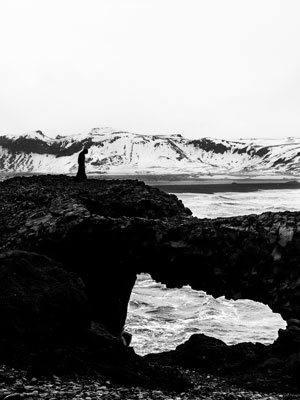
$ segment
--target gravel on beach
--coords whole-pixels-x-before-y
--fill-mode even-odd
[[[36,378],[26,379],[26,372],[2,365],[0,367],[0,400],[18,400],[22,399],[31,400],[37,400],[41,399],[52,400],[60,399],[63,400],[101,400],[99,399],[108,400],[129,399],[136,400],[146,399],[169,400],[190,400],[197,399],[202,400],[206,399],[215,400],[285,400],[300,399],[300,394],[285,394],[265,393],[247,390],[227,383],[221,378],[210,375],[203,375],[199,374],[195,371],[185,370],[181,369],[181,373],[188,376],[193,385],[192,389],[182,393],[161,391],[162,390],[147,389],[139,387],[129,387],[121,386],[109,381],[104,377],[99,375],[95,376],[81,376],[63,377],[53,376],[49,378]]]

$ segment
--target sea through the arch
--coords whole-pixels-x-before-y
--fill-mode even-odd
[[[138,276],[138,278],[130,299],[126,329],[133,334],[132,345],[137,353],[143,355],[149,353],[170,350],[187,340],[193,333],[201,333],[218,338],[229,344],[233,344],[241,342],[260,342],[265,344],[272,343],[278,335],[278,329],[287,327],[280,315],[272,313],[268,306],[245,299],[236,301],[228,300],[222,297],[216,299],[204,292],[192,290],[189,286],[179,289],[168,289],[163,285],[153,281],[149,275],[143,274]],[[185,206],[191,209],[194,216],[201,218],[212,218],[280,211],[300,211],[300,189],[281,189],[279,190],[265,190],[246,192],[226,192],[209,194],[201,193],[175,193]]]

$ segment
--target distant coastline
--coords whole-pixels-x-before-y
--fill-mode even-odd
[[[299,189],[300,189],[300,177],[289,177],[276,175],[265,177],[256,177],[230,176],[231,175],[222,176],[218,175],[214,176],[205,176],[201,177],[197,176],[182,174],[155,174],[151,175],[137,174],[120,174],[116,175],[108,174],[89,174],[87,178],[91,179],[108,180],[112,179],[129,180],[139,180],[144,181],[147,185],[156,187],[168,193],[200,193],[209,194],[223,192],[250,192],[262,190]],[[46,174],[32,173],[28,172],[24,173],[0,172],[0,180],[7,179],[17,176],[48,175]],[[69,176],[72,174],[65,174]]]
[[[278,182],[270,181],[241,181],[235,182],[235,181],[223,183],[219,182],[211,182],[207,181],[203,182],[186,182],[182,181],[166,182],[147,182],[152,186],[157,187],[162,190],[168,193],[198,193],[211,194],[221,192],[249,192],[263,190],[297,189],[300,189],[300,182],[296,181],[290,181]]]

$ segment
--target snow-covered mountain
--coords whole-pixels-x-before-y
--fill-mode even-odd
[[[31,132],[21,136],[9,135],[0,136],[0,172],[62,173],[67,174],[76,173],[78,153],[85,147],[89,150],[86,159],[86,171],[91,174],[103,173],[116,174],[188,174],[209,175],[224,174],[228,175],[239,174],[248,176],[255,175],[300,175],[300,138],[289,138],[280,140],[264,139],[250,139],[233,141],[207,138],[202,138],[195,140],[187,139],[179,135],[145,135],[119,131],[109,128],[96,128],[87,134],[81,134],[66,136],[58,136],[54,139],[46,136],[40,131]]]

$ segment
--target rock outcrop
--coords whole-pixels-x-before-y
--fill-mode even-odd
[[[290,346],[290,354],[299,354],[300,286],[300,212],[268,213],[211,220],[193,218],[191,213],[176,197],[147,186],[143,182],[119,180],[89,180],[78,184],[74,178],[62,176],[37,176],[26,178],[14,178],[1,183],[0,236],[0,251],[20,250],[44,255],[61,264],[65,270],[72,272],[82,279],[88,300],[90,316],[94,323],[102,325],[115,337],[120,337],[126,318],[127,306],[137,273],[148,272],[154,279],[171,287],[181,287],[188,284],[194,289],[206,291],[216,297],[222,295],[234,299],[243,298],[252,299],[269,305],[273,311],[279,312],[288,323],[289,329],[280,335],[276,349]]]
[[[204,290],[216,297],[224,295],[228,298],[247,298],[268,304],[274,312],[280,313],[285,320],[292,318],[300,319],[300,274],[298,269],[300,254],[300,212],[268,213],[211,220],[194,218],[175,196],[168,195],[139,181],[129,181],[89,180],[84,183],[76,183],[73,178],[59,176],[41,176],[28,178],[15,178],[1,183],[2,200],[0,242],[2,251],[15,249],[38,252],[62,263],[66,269],[76,272],[84,280],[93,308],[94,318],[117,333],[121,331],[125,320],[127,303],[138,272],[149,272],[155,280],[165,283],[168,287],[181,287],[187,284],[198,290]],[[107,316],[105,310],[100,311],[101,303],[106,303]]]
[[[125,322],[129,297],[136,278],[136,273],[145,268],[150,268],[150,264],[146,267],[146,253],[151,251],[156,242],[156,226],[164,219],[174,218],[178,215],[188,216],[192,213],[174,196],[170,196],[154,188],[147,187],[143,182],[133,181],[122,181],[90,180],[84,183],[78,183],[72,178],[61,176],[41,176],[29,178],[16,178],[5,181],[1,184],[2,201],[0,235],[1,250],[18,249],[40,253],[62,263],[66,269],[77,273],[84,281],[94,320],[104,324],[113,334],[120,334]]]
[[[72,341],[84,334],[90,327],[90,319],[87,299],[82,282],[73,274],[65,270],[56,262],[43,255],[21,251],[9,251],[0,254],[0,308],[1,324],[0,347],[1,355],[15,353],[47,347],[49,343],[55,341],[60,344]]]

